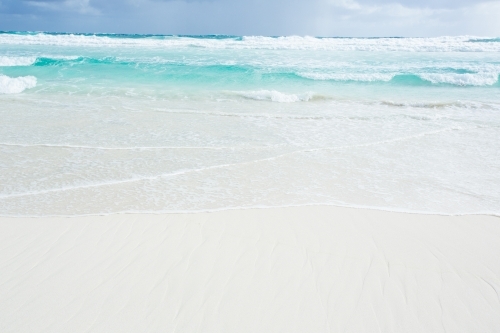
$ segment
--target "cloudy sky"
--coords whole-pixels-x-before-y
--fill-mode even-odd
[[[500,36],[500,0],[491,1],[475,0],[0,0],[0,30],[14,30],[80,32],[146,33],[177,34],[282,35],[349,36],[418,36],[463,35]]]

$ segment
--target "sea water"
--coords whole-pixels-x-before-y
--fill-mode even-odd
[[[5,32],[0,33],[0,216],[41,216],[103,214],[119,212],[194,212],[240,208],[293,206],[322,204],[441,214],[500,213],[500,38],[471,37],[409,38],[355,38],[192,36],[29,33]]]

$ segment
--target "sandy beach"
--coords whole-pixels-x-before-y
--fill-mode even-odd
[[[213,213],[149,215],[133,214],[63,218],[0,218],[0,332],[498,332],[500,328],[500,221],[499,217],[480,215],[456,216],[421,215],[325,206],[220,211]]]
[[[0,333],[500,333],[500,5],[500,0],[438,1],[394,0],[270,0],[266,1],[190,0],[0,0]]]

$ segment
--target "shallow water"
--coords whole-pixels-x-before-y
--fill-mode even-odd
[[[500,214],[500,39],[473,37],[351,39],[347,38],[195,36],[87,35],[31,33],[0,33],[0,215],[28,216],[103,214],[117,212],[186,212],[237,208],[326,204],[445,214],[482,213]]]

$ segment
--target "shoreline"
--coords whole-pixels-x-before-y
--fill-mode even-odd
[[[38,216],[34,215],[0,215],[0,219],[56,219],[61,218],[65,219],[116,216],[137,215],[154,216],[163,215],[167,216],[180,215],[186,215],[209,214],[236,211],[264,210],[281,209],[290,209],[314,207],[337,209],[350,209],[389,213],[427,216],[448,217],[475,216],[483,216],[500,218],[500,213],[494,212],[476,212],[454,213],[423,211],[417,211],[401,209],[359,205],[342,205],[319,203],[312,203],[310,204],[284,205],[282,206],[262,206],[240,207],[234,207],[210,209],[173,211],[121,211],[105,213],[95,213],[75,215],[42,215]]]
[[[274,331],[303,332],[372,331],[397,332],[494,331],[500,329],[500,263],[500,221],[497,216],[475,215],[451,216],[413,214],[328,206],[301,206],[303,207],[230,210],[207,213],[177,214],[115,214],[103,216],[30,218],[0,217],[0,295],[0,323],[3,331],[75,332],[134,331],[241,332]]]

